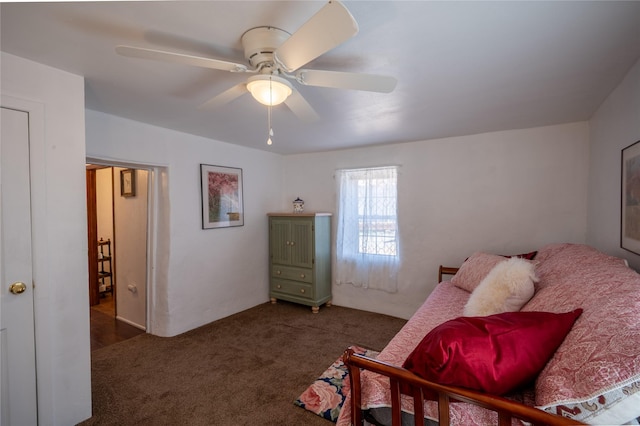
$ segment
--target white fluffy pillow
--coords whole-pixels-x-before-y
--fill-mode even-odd
[[[464,309],[464,316],[484,316],[507,312],[519,311],[525,303],[529,301],[535,292],[534,283],[538,281],[535,271],[535,265],[527,260],[514,257],[495,265],[472,293]]]

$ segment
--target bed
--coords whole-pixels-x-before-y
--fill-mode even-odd
[[[451,280],[440,282],[421,307],[375,359],[345,352],[345,361],[350,371],[351,389],[337,422],[338,426],[367,422],[378,425],[433,424],[483,425],[490,424],[618,424],[633,423],[640,415],[640,275],[628,267],[625,260],[604,254],[589,246],[578,244],[551,244],[540,249],[533,261],[538,277],[534,296],[521,308],[522,312],[564,313],[575,309],[581,312],[557,349],[529,385],[500,396],[493,395],[457,386],[439,384],[423,379],[402,366],[427,335],[445,323],[463,318],[463,310],[472,293],[460,286],[455,279],[463,272],[484,276],[487,270],[478,271],[475,253],[459,269],[440,267],[440,274],[454,274]]]

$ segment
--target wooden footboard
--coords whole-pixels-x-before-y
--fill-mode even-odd
[[[572,425],[583,424],[574,420],[550,414],[538,409],[514,402],[501,397],[493,396],[466,389],[440,385],[423,379],[403,368],[360,355],[354,353],[352,349],[347,349],[343,357],[345,364],[348,366],[351,384],[351,412],[353,425],[362,425],[360,369],[365,369],[389,377],[391,389],[393,426],[401,426],[401,390],[408,390],[413,398],[415,414],[415,425],[424,426],[424,389],[438,394],[439,426],[448,426],[450,422],[449,405],[450,401],[460,401],[480,406],[498,413],[499,426],[511,426],[513,418],[520,419],[533,424],[546,425]]]

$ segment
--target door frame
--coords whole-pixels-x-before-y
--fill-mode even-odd
[[[85,173],[86,175],[86,192],[88,248],[88,270],[89,280],[88,284],[89,290],[89,303],[91,307],[99,304],[98,277],[98,268],[94,267],[98,264],[98,247],[96,201],[97,197],[96,184],[96,169],[87,169]]]
[[[150,334],[154,334],[155,315],[154,311],[158,268],[157,264],[159,228],[158,213],[161,188],[161,176],[166,173],[166,167],[152,164],[147,164],[132,162],[119,161],[95,157],[87,157],[85,162],[102,166],[130,168],[146,170],[148,174],[147,226],[146,257],[146,298],[145,302],[146,310],[145,314],[146,324],[146,332]]]

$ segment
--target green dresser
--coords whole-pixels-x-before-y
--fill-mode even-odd
[[[317,313],[321,304],[331,305],[331,213],[269,213],[270,298],[273,304],[279,299],[311,306],[313,313]]]

